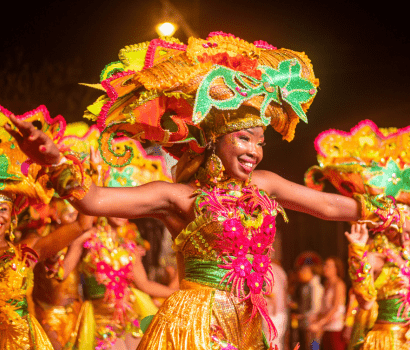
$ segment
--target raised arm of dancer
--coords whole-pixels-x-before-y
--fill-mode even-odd
[[[360,219],[360,207],[358,202],[352,198],[341,195],[317,191],[302,185],[297,184],[287,180],[274,173],[267,171],[255,171],[252,181],[271,195],[285,208],[302,212],[312,215],[321,219],[337,221],[356,221]]]
[[[154,281],[149,280],[141,260],[141,258],[137,258],[134,262],[132,271],[134,284],[138,289],[152,297],[159,297],[166,298],[178,289],[171,288],[167,286],[161,284]]]
[[[70,273],[74,270],[81,260],[84,249],[83,246],[84,242],[88,240],[91,236],[94,228],[90,228],[92,229],[86,231],[81,235],[74,240],[69,246],[66,254],[64,258],[63,266],[64,272],[63,279],[67,278]]]
[[[74,222],[60,227],[55,230],[48,235],[30,243],[23,240],[22,243],[26,243],[36,250],[39,256],[39,261],[44,260],[55,255],[62,249],[68,246],[68,245],[85,231],[92,227],[92,218],[84,215],[79,215],[79,219]]]
[[[352,283],[352,289],[355,294],[360,307],[361,309],[370,310],[376,299],[377,293],[374,286],[374,280],[380,273],[384,263],[383,259],[380,259],[376,253],[368,252],[368,246],[366,245],[369,237],[368,231],[365,224],[354,224],[351,228],[351,232],[345,232],[345,236],[349,242],[349,273]]]
[[[179,217],[181,212],[180,205],[175,205],[175,202],[183,203],[183,200],[177,200],[183,196],[184,188],[186,193],[186,186],[174,185],[164,182],[159,181],[132,188],[105,188],[92,185],[88,192],[82,200],[73,200],[72,205],[81,212],[87,215],[111,217],[117,217],[134,218],[148,216],[153,216],[160,219],[172,213]],[[5,124],[5,129],[16,139],[22,151],[26,153],[31,159],[39,164],[48,166],[57,164],[61,161],[61,156],[57,147],[49,137],[29,123],[17,119],[11,115],[10,119],[17,128]]]

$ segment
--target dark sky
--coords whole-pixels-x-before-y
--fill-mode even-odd
[[[260,167],[274,171],[292,181],[303,183],[303,173],[312,165],[316,164],[316,155],[313,144],[314,139],[321,131],[331,128],[341,129],[347,131],[363,119],[371,119],[381,127],[403,127],[408,125],[410,120],[410,45],[407,7],[404,2],[348,1],[337,0],[325,1],[279,1],[239,0],[235,1],[215,0],[171,0],[195,32],[203,38],[211,31],[223,31],[232,33],[248,41],[264,40],[275,46],[306,52],[312,61],[316,75],[320,80],[320,89],[308,113],[309,124],[300,123],[297,128],[295,140],[290,143],[280,140],[279,136],[269,129],[266,134],[265,157]],[[14,47],[24,47],[25,59],[33,70],[45,59],[53,61],[81,60],[82,72],[79,82],[96,83],[104,66],[110,62],[118,60],[118,52],[122,47],[155,38],[154,26],[160,19],[162,13],[160,0],[132,1],[79,0],[61,1],[8,2],[8,12],[2,11],[0,71],[3,67],[2,61],[13,55]],[[323,242],[328,230],[342,229],[323,225],[317,221],[309,221],[303,216],[291,218],[292,225],[287,230],[300,232],[299,238],[284,240],[285,246],[290,249],[287,264],[302,250],[311,248],[314,242]],[[301,244],[300,235],[305,235],[310,229],[322,232]],[[42,96],[29,108],[34,108],[41,104],[48,105],[47,96]],[[82,112],[91,101],[86,101],[78,110],[77,120],[81,120]],[[186,43],[186,35],[179,29],[175,36]],[[62,112],[53,106],[51,112],[53,116]],[[337,253],[338,246],[329,247],[331,253]],[[86,87],[74,86],[81,94]],[[0,90],[0,104],[2,104],[2,94]]]

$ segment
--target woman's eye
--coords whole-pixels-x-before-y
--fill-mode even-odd
[[[247,136],[241,136],[238,138],[245,141],[249,141],[251,139]]]
[[[258,143],[259,146],[262,147],[266,146],[266,142],[265,142]]]

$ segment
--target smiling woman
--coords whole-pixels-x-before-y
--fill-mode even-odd
[[[213,32],[206,39],[190,38],[187,46],[172,38],[164,39],[128,46],[120,51],[120,61],[107,65],[101,75],[101,86],[107,93],[99,98],[86,112],[86,117],[95,119],[102,132],[99,142],[102,159],[112,166],[125,166],[133,155],[131,148],[117,154],[112,146],[113,138],[126,136],[158,143],[178,161],[173,173],[174,183],[157,181],[133,188],[104,188],[89,184],[87,177],[73,161],[73,153],[61,154],[50,138],[29,124],[10,116],[18,131],[6,125],[6,130],[13,135],[31,159],[46,166],[50,181],[61,196],[68,197],[78,210],[88,215],[125,218],[154,217],[162,220],[172,235],[177,253],[181,290],[172,294],[164,303],[145,332],[138,349],[198,349],[263,350],[270,346],[262,331],[262,318],[267,322],[271,340],[275,336],[276,330],[268,314],[264,295],[269,294],[273,283],[270,255],[276,231],[275,217],[280,213],[286,219],[284,208],[300,211],[323,219],[354,221],[361,219],[360,212],[369,215],[367,203],[340,195],[324,193],[290,182],[271,172],[254,170],[263,158],[264,130],[269,124],[288,141],[293,140],[296,126],[300,119],[307,121],[306,112],[317,92],[318,83],[309,60],[304,53],[274,47],[263,41],[249,43],[231,34]],[[383,208],[372,207],[385,226],[393,222],[401,226],[399,210],[388,200]]]
[[[226,164],[225,169],[226,176],[237,178],[245,182],[250,175],[263,158],[264,132],[262,126],[250,129],[246,129],[231,133],[220,137],[215,148],[215,152],[217,153],[223,164]]]

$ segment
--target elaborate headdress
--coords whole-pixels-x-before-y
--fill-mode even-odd
[[[203,155],[207,142],[223,134],[245,128],[272,125],[288,142],[293,139],[296,125],[300,119],[307,121],[305,113],[316,95],[318,83],[309,60],[304,53],[283,49],[278,49],[262,41],[249,43],[230,34],[214,31],[206,40],[190,37],[187,46],[172,38],[160,39],[126,47],[119,52],[120,61],[110,65],[103,71],[101,86],[107,93],[89,107],[85,117],[95,118],[101,131],[100,144],[103,157],[107,160],[109,152],[115,156],[115,165],[125,165],[132,157],[132,150],[127,148],[124,154],[116,154],[110,145],[114,137],[126,136],[141,140],[148,140],[161,144],[174,158],[179,159],[176,181],[186,181],[196,171],[203,160]]]
[[[347,196],[362,195],[371,195],[376,206],[382,202],[382,195],[392,198],[400,204],[410,205],[410,126],[402,129],[390,128],[386,129],[378,128],[371,120],[363,120],[348,133],[331,129],[321,133],[315,140],[315,147],[318,154],[319,166],[313,166],[306,172],[305,179],[306,185],[317,190],[322,190],[324,186],[324,181],[328,180],[340,193]]]
[[[9,121],[7,117],[12,113],[0,106],[0,193],[3,200],[7,198],[14,202],[14,212],[18,214],[27,204],[44,203],[48,203],[53,195],[54,190],[47,187],[47,177],[40,174],[41,167],[30,160],[19,148],[16,141],[2,127]],[[33,123],[35,127],[39,128],[55,141],[57,142],[62,135],[65,125],[64,119],[61,116],[51,119],[47,110],[44,106],[40,107],[16,118]]]

